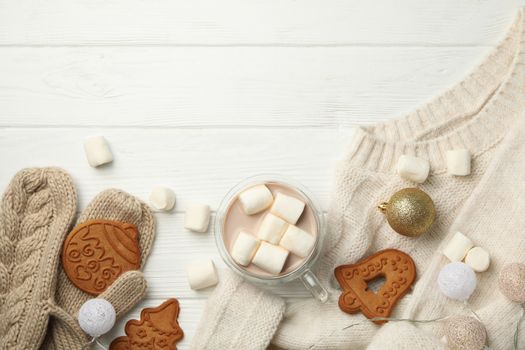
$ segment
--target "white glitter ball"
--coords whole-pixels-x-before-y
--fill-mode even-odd
[[[114,307],[107,300],[99,298],[94,298],[85,302],[80,309],[78,315],[78,321],[81,328],[88,334],[93,337],[98,337],[108,332],[114,326],[116,318],[116,313]]]
[[[453,262],[444,266],[440,272],[438,278],[438,285],[443,294],[450,298],[463,301],[468,299],[475,290],[477,282],[475,273],[471,267],[461,262]]]
[[[482,323],[473,317],[461,315],[456,315],[447,321],[445,328],[446,341],[447,345],[447,349],[454,350],[480,350],[484,348],[487,336],[485,327]]]

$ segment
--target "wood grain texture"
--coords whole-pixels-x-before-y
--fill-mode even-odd
[[[229,0],[219,1],[135,0],[0,0],[0,188],[4,188],[17,170],[29,166],[61,166],[72,174],[79,193],[81,210],[96,193],[111,187],[121,188],[146,200],[152,187],[162,185],[175,189],[178,204],[174,213],[156,213],[158,228],[155,244],[145,269],[149,293],[103,340],[105,345],[122,332],[128,318],[138,318],[141,308],[159,305],[171,296],[179,299],[182,309],[179,320],[186,334],[178,349],[187,350],[212,289],[198,292],[189,289],[184,268],[192,259],[213,258],[221,273],[225,268],[215,247],[212,224],[209,234],[195,234],[184,229],[184,208],[192,201],[207,202],[214,210],[229,188],[247,176],[262,173],[277,173],[295,178],[311,189],[326,212],[329,204],[334,165],[353,137],[349,126],[379,122],[406,113],[463,79],[500,40],[525,0],[444,0],[431,2],[408,0],[349,1],[345,0]],[[94,135],[105,135],[116,158],[113,164],[97,169],[89,168],[82,149],[82,139]],[[272,290],[289,301],[309,296],[298,281]]]
[[[206,0],[184,1],[158,0],[153,2],[140,0],[54,0],[42,1],[20,0],[0,0],[0,44],[7,45],[231,45],[280,45],[284,44],[321,45],[371,44],[378,45],[401,44],[405,45],[460,44],[464,45],[493,44],[498,40],[513,15],[513,10],[524,0],[443,0],[430,3],[418,0],[349,1],[345,0],[307,0],[298,2],[293,0],[226,0],[220,1]]]
[[[117,128],[8,128],[1,129],[0,144],[0,153],[3,165],[0,174],[0,187],[4,189],[17,170],[30,166],[60,166],[72,175],[80,196],[80,208],[85,207],[89,200],[102,190],[113,187],[125,190],[145,200],[149,198],[150,190],[157,186],[167,186],[173,189],[177,196],[176,211],[182,211],[192,201],[207,203],[215,210],[224,196],[234,185],[249,176],[267,173],[278,173],[298,180],[311,190],[318,199],[322,208],[328,207],[331,178],[335,163],[345,150],[352,133],[349,129],[230,129],[133,129],[129,130]],[[110,144],[114,157],[114,163],[98,168],[89,167],[83,149],[83,139],[95,135],[104,135]]]
[[[154,47],[150,48],[0,48],[0,64],[4,73],[0,82],[0,126],[103,126],[196,128],[201,127],[339,127],[377,122],[407,112],[458,82],[491,51],[492,47],[417,48],[383,47],[287,48],[283,47],[201,48]]]

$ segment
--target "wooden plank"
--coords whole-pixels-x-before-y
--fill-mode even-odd
[[[302,45],[395,44],[459,44],[472,45],[494,43],[499,39],[513,17],[518,6],[524,4],[524,0],[495,0],[473,1],[444,0],[432,3],[416,0],[399,1],[393,0],[371,1],[323,0],[306,0],[299,3],[293,0],[224,0],[219,2],[211,0],[180,1],[158,0],[153,3],[140,0],[82,1],[58,0],[41,1],[21,0],[0,0],[0,44],[5,45],[221,45],[271,45],[294,44]]]
[[[0,126],[104,126],[193,128],[202,126],[213,127],[252,127],[259,126],[298,127],[338,127],[376,122],[409,111],[459,81],[491,51],[486,47],[435,47],[419,48],[397,47],[329,47],[287,48],[283,47],[197,48],[163,47],[139,48],[96,48],[0,48]]]
[[[104,189],[114,187],[126,190],[146,200],[152,188],[161,185],[172,187],[177,195],[177,210],[182,211],[191,201],[200,201],[210,204],[213,209],[217,208],[224,195],[237,183],[247,177],[264,173],[277,173],[294,178],[308,187],[319,200],[323,208],[327,209],[334,162],[341,155],[350,139],[351,132],[347,129],[242,129],[153,129],[32,128],[0,128],[0,157],[2,168],[0,175],[0,188],[4,188],[17,170],[30,166],[59,166],[70,172],[77,186],[80,198],[81,208],[86,206],[88,200]],[[109,142],[115,159],[112,164],[96,169],[90,168],[85,158],[82,143],[86,137],[103,134]]]
[[[341,153],[350,137],[348,130],[342,131],[324,129],[320,130],[239,129],[227,130],[158,130],[82,129],[52,128],[17,129],[0,129],[0,159],[4,165],[0,177],[0,188],[5,188],[13,174],[22,167],[53,165],[63,167],[72,174],[80,196],[80,209],[85,207],[89,199],[101,190],[112,187],[122,188],[146,200],[153,185],[165,185],[172,187],[178,195],[177,211],[173,213],[156,213],[158,227],[156,240],[145,270],[149,285],[149,297],[162,299],[174,295],[181,298],[199,299],[207,297],[210,291],[198,292],[189,289],[186,279],[185,266],[190,260],[205,257],[214,259],[220,270],[225,268],[216,248],[213,233],[213,220],[208,234],[193,233],[184,229],[184,209],[189,201],[199,201],[209,203],[214,210],[224,195],[237,181],[257,173],[277,172],[294,177],[309,187],[326,209],[331,185],[333,163]],[[102,134],[109,140],[116,160],[111,166],[96,169],[90,168],[85,160],[81,142],[87,135]],[[298,281],[275,289],[276,293],[283,296],[306,296],[306,292]]]

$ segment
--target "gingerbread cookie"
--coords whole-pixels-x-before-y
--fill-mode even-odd
[[[138,230],[134,225],[108,220],[91,220],[76,226],[66,239],[63,246],[62,265],[68,277],[75,286],[88,293],[95,295],[99,295],[121,275],[125,272],[139,268],[141,255],[138,240]]]
[[[393,308],[398,301],[402,297],[408,292],[416,277],[416,268],[412,258],[405,253],[394,249],[387,249],[378,252],[362,260],[355,264],[338,266],[334,272],[336,278],[343,290],[339,300],[339,306],[341,310],[347,313],[353,314],[361,311],[368,319],[379,317],[389,317]],[[386,280],[382,287],[376,292],[369,290],[367,283],[379,277],[384,277]],[[374,323],[381,324],[387,322],[380,320],[374,320]]]
[[[116,338],[110,345],[109,350],[133,350],[137,349],[152,350],[176,350],[176,343],[183,338],[183,332],[177,321],[180,310],[178,299],[171,298],[156,308],[146,308],[141,311],[140,320],[130,320],[126,323],[125,330],[126,336]]]

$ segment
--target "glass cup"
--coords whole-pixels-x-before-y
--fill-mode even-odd
[[[304,285],[316,299],[323,303],[327,301],[328,297],[328,292],[321,284],[311,269],[317,260],[322,250],[322,246],[324,233],[324,221],[322,213],[312,199],[312,196],[306,188],[300,184],[292,180],[276,175],[258,175],[244,180],[231,189],[226,195],[219,206],[215,221],[215,237],[217,246],[221,256],[228,267],[244,278],[252,282],[268,285],[274,285],[289,282],[296,279],[300,279]],[[316,241],[309,255],[290,271],[286,271],[276,276],[255,273],[236,263],[231,256],[224,240],[224,229],[230,207],[237,198],[238,194],[244,190],[259,184],[273,184],[290,188],[299,194],[313,213],[316,229]]]

